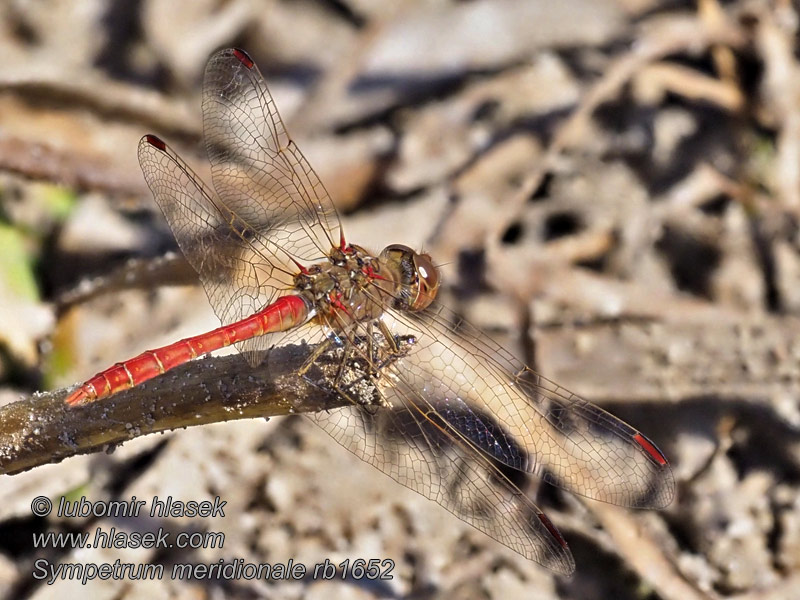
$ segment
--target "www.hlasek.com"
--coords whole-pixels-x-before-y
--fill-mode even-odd
[[[227,562],[223,559],[207,564],[189,563],[172,565],[170,571],[166,574],[163,565],[146,563],[125,563],[118,559],[111,563],[53,563],[44,557],[34,561],[33,577],[51,585],[60,580],[78,580],[85,584],[95,579],[106,580],[125,579],[129,580],[170,578],[192,580],[201,579],[216,580],[247,579],[273,580],[302,579],[308,575],[315,579],[347,578],[352,579],[391,579],[395,563],[390,559],[365,559],[345,560],[337,565],[327,559],[310,567],[290,560],[285,563],[253,563],[236,558]],[[174,533],[160,527],[155,531],[128,531],[112,527],[106,530],[98,526],[93,532],[70,533],[41,532],[32,534],[34,549],[51,548],[68,549],[111,548],[115,549],[132,548],[160,549],[169,548],[224,548],[225,533],[189,531]],[[60,498],[56,513],[60,517],[144,517],[147,501],[139,500],[134,496],[130,501],[89,501],[85,497],[72,501]],[[226,502],[217,497],[212,501],[183,501],[155,496],[150,502],[149,516],[154,518],[203,517],[223,517]],[[54,508],[50,498],[38,496],[31,502],[31,511],[38,516],[47,516]]]

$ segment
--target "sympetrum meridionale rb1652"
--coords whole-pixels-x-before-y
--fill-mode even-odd
[[[143,173],[184,254],[195,269],[223,327],[143,354],[99,373],[67,396],[70,405],[98,400],[138,384],[205,353],[235,343],[252,365],[258,364],[271,344],[304,341],[316,348],[298,374],[348,401],[345,407],[308,415],[337,441],[364,460],[524,556],[561,573],[572,573],[575,564],[564,538],[539,508],[504,474],[503,466],[538,475],[548,482],[587,497],[628,507],[663,507],[671,501],[675,489],[668,461],[653,443],[631,426],[536,374],[482,334],[435,302],[440,276],[430,257],[400,245],[390,245],[377,256],[346,240],[336,210],[319,179],[287,133],[261,74],[245,51],[227,48],[212,56],[205,71],[203,109],[205,143],[212,168],[215,195],[165,143],[151,134],[141,139],[138,154]]]

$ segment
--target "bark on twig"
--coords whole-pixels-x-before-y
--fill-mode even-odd
[[[604,529],[614,540],[616,549],[629,565],[646,581],[655,588],[659,595],[667,600],[679,599],[684,600],[708,600],[719,597],[714,594],[707,594],[696,585],[682,577],[678,569],[664,550],[665,542],[659,535],[648,530],[626,510],[602,503],[591,503],[590,507],[593,513],[600,521]]]
[[[255,368],[248,367],[241,356],[234,355],[197,360],[178,367],[151,381],[103,400],[77,407],[69,407],[63,403],[68,390],[64,389],[37,395],[0,407],[0,474],[14,474],[45,464],[58,462],[70,456],[100,451],[143,435],[191,426],[231,420],[266,417],[330,409],[343,405],[344,401],[327,393],[295,374],[314,347],[300,345],[275,349],[265,363]]]
[[[0,134],[0,169],[26,178],[51,182],[76,190],[87,190],[98,191],[114,195],[144,196],[147,190],[140,175],[121,172],[105,161],[74,148],[67,150],[60,150],[41,143]]]
[[[197,273],[188,263],[181,252],[168,252],[163,255],[151,258],[132,258],[119,268],[109,273],[90,279],[83,280],[74,287],[60,294],[57,300],[58,310],[63,312],[75,305],[81,304],[103,295],[129,289],[152,289],[163,286],[199,285]]]

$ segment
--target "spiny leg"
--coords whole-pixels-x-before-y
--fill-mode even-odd
[[[399,347],[396,342],[391,332],[386,324],[380,317],[377,321],[379,328],[383,336],[391,348],[391,352],[395,353],[399,352]]]
[[[341,360],[337,369],[337,373],[334,379],[334,388],[340,389],[340,385],[345,374],[345,371],[349,357],[354,350],[354,344],[350,342],[346,343],[343,351]]]
[[[318,345],[297,372],[297,376],[303,377],[321,355],[329,351],[333,342],[330,338],[326,338],[323,342]]]

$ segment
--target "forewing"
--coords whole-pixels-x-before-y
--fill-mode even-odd
[[[302,263],[314,262],[325,259],[332,247],[339,244],[341,232],[338,215],[323,185],[296,145],[289,137],[261,73],[246,53],[237,49],[224,49],[211,57],[205,71],[203,104],[204,136],[209,158],[211,162],[214,187],[224,205],[239,216],[268,245],[273,245],[278,253]]]
[[[544,480],[580,495],[622,506],[658,508],[670,504],[674,494],[674,481],[669,465],[656,446],[636,430],[611,414],[572,394],[533,372],[475,328],[440,306],[416,315],[390,310],[383,317],[394,333],[411,334],[416,340],[407,356],[388,366],[389,377],[403,383],[386,391],[389,402],[405,402],[409,389],[422,396],[426,405],[476,447],[506,465],[538,475]]]
[[[272,301],[279,292],[292,286],[292,275],[248,226],[227,208],[216,201],[210,191],[193,171],[165,143],[155,136],[147,135],[141,139],[138,148],[138,157],[145,179],[165,217],[186,259],[197,272],[211,304],[221,323],[229,324],[257,311]]]

